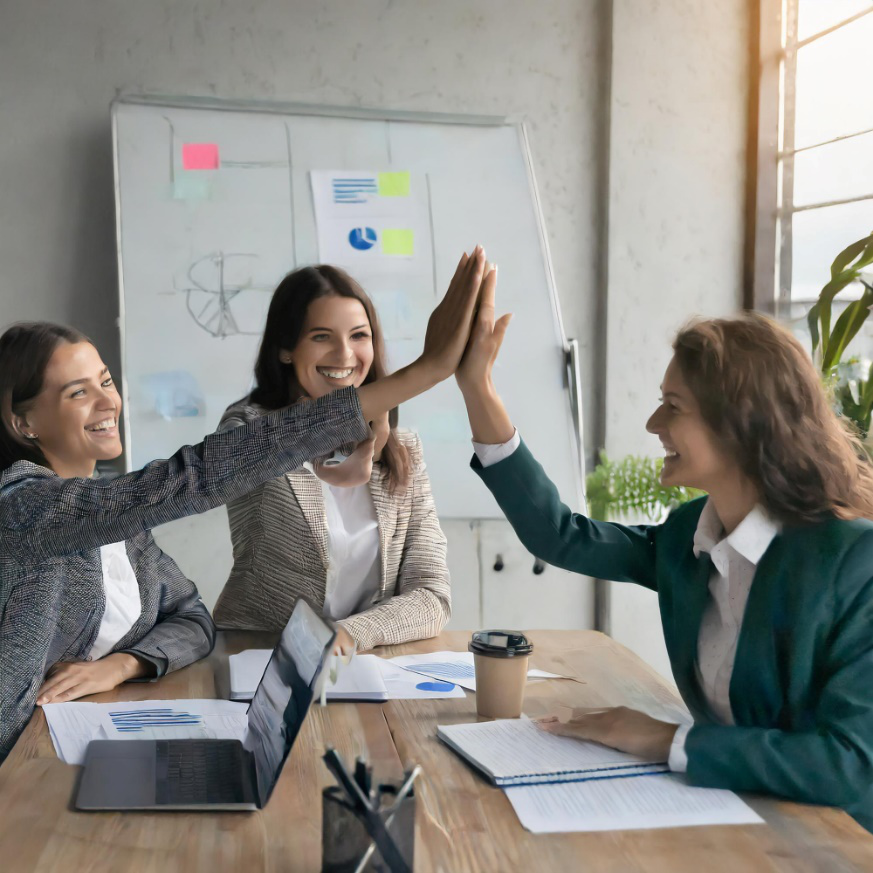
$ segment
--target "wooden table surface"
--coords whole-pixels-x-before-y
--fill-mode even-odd
[[[782,802],[772,798],[745,796],[767,824],[535,836],[522,828],[502,791],[492,787],[435,738],[436,724],[476,721],[474,695],[467,697],[434,701],[390,701],[384,704],[331,703],[327,708],[313,706],[267,808],[255,813],[80,813],[71,808],[80,768],[62,764],[56,757],[42,712],[38,710],[0,771],[0,869],[7,873],[63,871],[176,873],[242,871],[316,871],[320,869],[321,829],[320,789],[332,781],[320,759],[325,744],[335,745],[343,756],[367,755],[381,780],[399,780],[404,765],[421,763],[425,771],[417,787],[416,871],[645,871],[651,873],[686,871],[873,871],[873,837],[840,810]],[[528,684],[524,709],[532,717],[564,706],[627,705],[667,717],[680,704],[673,688],[635,655],[606,636],[591,631],[533,631],[533,666],[581,679],[540,681]],[[223,633],[211,657],[152,684],[130,684],[92,699],[96,701],[215,697],[227,689],[227,654],[251,647],[266,647],[275,638],[265,634]],[[469,632],[445,632],[438,638],[377,650],[383,656],[450,649],[465,650]]]

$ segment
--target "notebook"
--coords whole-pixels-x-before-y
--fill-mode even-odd
[[[519,718],[467,724],[441,725],[437,727],[437,737],[480,771],[494,784],[500,787],[581,781],[652,774],[668,771],[667,762],[647,760],[594,743],[553,735],[540,730],[529,718]]]
[[[337,671],[336,682],[328,682],[326,696],[329,700],[382,701],[389,699],[389,694],[381,673],[378,657],[371,655],[356,655],[347,663],[342,664]],[[230,700],[250,700],[272,654],[271,650],[251,649],[229,657],[230,683]]]

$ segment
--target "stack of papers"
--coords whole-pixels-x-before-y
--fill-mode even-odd
[[[336,681],[327,684],[326,697],[328,701],[334,700],[383,701],[390,699],[435,699],[465,696],[464,691],[454,683],[436,680],[431,676],[409,671],[391,662],[373,655],[354,655],[348,663],[341,663],[336,672]],[[271,650],[251,649],[229,657],[231,700],[248,700],[252,698],[272,653]]]
[[[244,739],[247,727],[247,705],[223,700],[186,700],[120,702],[105,704],[75,702],[48,704],[43,706],[52,740],[58,757],[67,764],[83,765],[88,742],[97,739],[175,739],[181,738]]]

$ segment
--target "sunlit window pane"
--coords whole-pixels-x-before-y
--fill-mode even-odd
[[[795,148],[829,140],[837,136],[873,127],[873,89],[869,86],[873,75],[871,71],[871,53],[873,45],[873,13],[798,50],[797,59]]]
[[[873,133],[799,153],[795,156],[794,203],[798,206],[850,198],[869,194],[873,196]]]
[[[802,40],[824,30],[849,18],[861,11],[872,6],[871,0],[799,0],[798,7],[798,39]]]
[[[793,215],[792,242],[792,278],[791,297],[795,300],[814,300],[829,278],[831,261],[849,244],[873,232],[873,201],[863,201],[857,203],[800,212]]]

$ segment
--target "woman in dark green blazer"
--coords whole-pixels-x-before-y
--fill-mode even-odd
[[[689,730],[625,708],[582,714],[567,724],[550,721],[544,728],[668,761],[694,785],[773,794],[797,801],[842,807],[873,831],[873,522],[873,469],[861,446],[832,412],[816,371],[799,342],[773,322],[757,314],[694,323],[679,332],[662,386],[663,399],[646,426],[665,446],[662,483],[702,488],[709,495],[679,508],[661,525],[631,526],[594,521],[570,510],[514,429],[490,378],[509,317],[493,320],[494,272],[488,276],[476,328],[457,378],[467,405],[478,454],[472,465],[493,494],[524,544],[533,554],[556,566],[599,578],[636,582],[656,591],[674,678],[695,720]],[[495,449],[503,459],[487,464]]]

